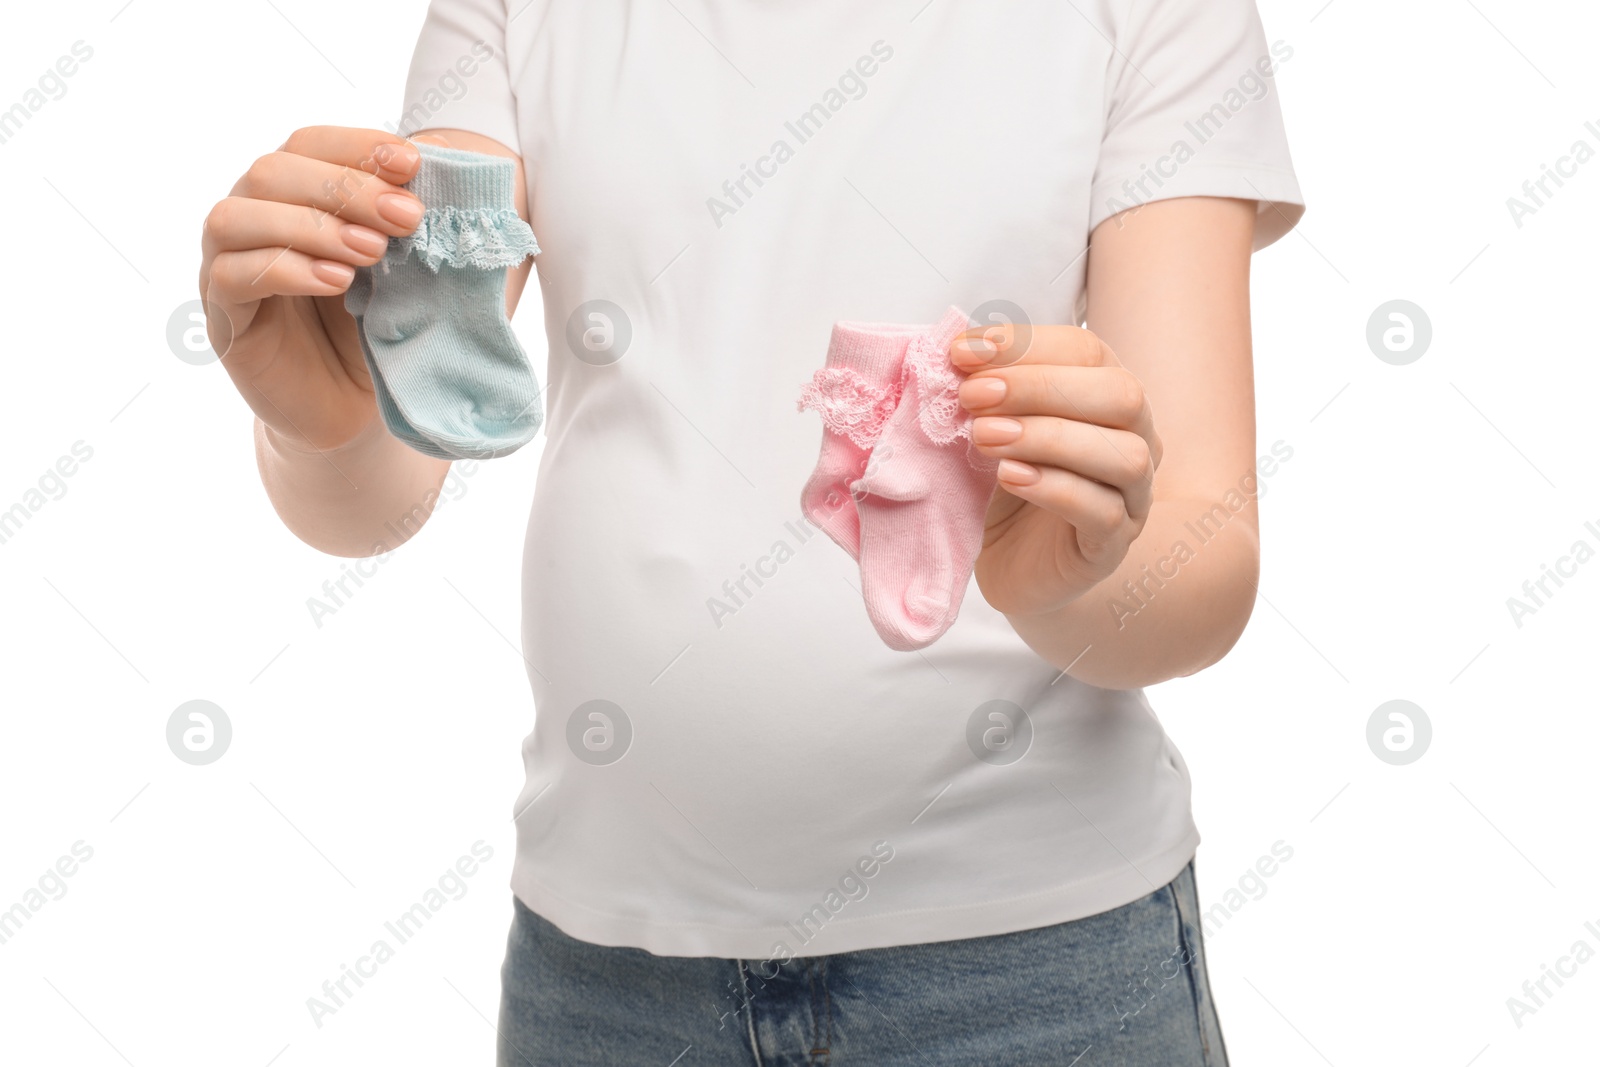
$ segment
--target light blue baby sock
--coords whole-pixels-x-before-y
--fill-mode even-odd
[[[357,334],[374,389],[377,407],[390,433],[413,448],[428,455],[444,459],[458,458],[421,436],[409,423],[396,405],[373,354],[362,322],[366,309],[372,298],[372,270],[359,267],[345,295],[345,307],[357,320]]]
[[[344,303],[355,319],[381,414],[390,432],[413,448],[437,458],[488,459],[508,455],[532,439],[542,423],[543,409],[539,383],[504,314],[506,269],[539,252],[533,233],[515,212],[513,196],[515,165],[511,158],[418,144],[422,160],[417,174],[406,187],[424,203],[425,215],[411,236],[392,238],[384,258],[371,268],[358,268]]]

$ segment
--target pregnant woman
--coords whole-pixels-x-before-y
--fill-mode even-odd
[[[200,284],[224,367],[253,410],[261,480],[284,524],[312,547],[347,557],[392,550],[422,522],[450,464],[402,443],[383,424],[345,292],[430,207],[407,190],[426,143],[515,161],[514,203],[542,252],[508,274],[507,314],[536,268],[548,341],[543,448],[523,556],[523,651],[531,687],[525,787],[512,806],[518,843],[497,1040],[501,1065],[1225,1065],[1201,939],[1188,773],[1141,687],[1204,669],[1228,653],[1250,616],[1259,561],[1248,262],[1302,215],[1273,80],[1292,48],[1266,40],[1253,0],[865,3],[854,0],[432,0],[411,65],[398,131],[308,126],[255,162],[207,218]],[[850,328],[890,336],[932,327],[953,307],[972,316],[944,347],[975,455],[990,461],[992,492],[977,510],[974,570],[949,629],[911,651],[886,643],[863,597],[876,579],[800,495],[819,463],[820,419],[795,401]],[[902,564],[928,564],[913,536]]]

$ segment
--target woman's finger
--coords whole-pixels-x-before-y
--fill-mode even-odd
[[[974,415],[1050,415],[1132,432],[1146,438],[1159,457],[1153,415],[1142,383],[1137,376],[1120,367],[1079,367],[1052,365],[1026,364],[1013,367],[985,370],[968,377],[958,388],[961,405]]]
[[[1026,415],[1017,417],[983,416],[975,419],[972,426],[973,443],[981,452],[995,458],[1020,460],[1036,466],[1060,468],[1109,487],[1122,496],[1126,514],[1141,522],[1148,514],[1153,500],[1154,459],[1144,438],[1134,433],[1051,416]]]
[[[421,158],[415,146],[402,137],[379,130],[330,126],[312,126],[294,131],[279,151],[359,170],[395,185],[406,184],[415,174]]]
[[[289,248],[260,248],[244,251],[220,253],[211,263],[206,299],[220,307],[223,312],[231,313],[234,308],[273,296],[336,296],[346,291],[354,275],[354,268],[346,264],[318,258]]]
[[[359,266],[375,264],[386,253],[389,235],[367,227],[285,203],[228,197],[216,204],[206,218],[202,239],[203,253],[213,257],[223,252],[267,248],[292,248],[317,258],[328,259]]]
[[[1132,538],[1132,523],[1126,512],[1121,494],[1101,483],[1059,468],[1043,467],[1006,458],[1001,461],[997,472],[1000,486],[1008,492],[1057,516],[1075,528],[1080,553],[1092,564],[1113,565],[1123,557]]]
[[[413,232],[424,211],[421,201],[403,188],[355,166],[332,163],[280,150],[258,158],[232,188],[232,196],[252,201],[271,201],[298,206],[310,214],[332,216],[398,237]]]
[[[1113,351],[1093,332],[1076,326],[1016,324],[1007,323],[975,328],[958,335],[950,347],[949,354],[953,364],[964,373],[975,373],[981,369],[1022,365],[1093,366],[1120,366]]]

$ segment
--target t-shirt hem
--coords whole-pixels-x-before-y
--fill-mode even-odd
[[[1150,177],[1144,173],[1117,174],[1099,179],[1092,185],[1089,231],[1120,212],[1160,200],[1194,196],[1226,197],[1257,201],[1258,207],[1252,249],[1258,252],[1283,236],[1298,223],[1305,211],[1305,203],[1294,172],[1247,162],[1212,161],[1188,164],[1153,190],[1149,187]],[[1142,189],[1135,184],[1142,179],[1147,183]]]
[[[829,955],[843,952],[991,936],[1053,925],[1099,914],[1138,900],[1172,881],[1193,858],[1201,837],[1195,829],[1165,850],[1097,876],[1017,897],[959,905],[905,910],[855,917],[846,915],[831,919],[804,944],[794,925],[734,926],[694,921],[676,922],[617,915],[563,897],[537,881],[523,863],[514,866],[509,886],[523,904],[573,938],[602,946],[639,948],[659,956],[759,959]],[[787,954],[775,951],[779,943],[788,947]]]

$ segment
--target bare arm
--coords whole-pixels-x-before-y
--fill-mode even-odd
[[[985,449],[1034,470],[1003,469],[978,576],[986,594],[1034,651],[1087,683],[1109,688],[1133,688],[1196,672],[1220,659],[1236,643],[1253,609],[1259,562],[1254,414],[1248,276],[1255,205],[1247,201],[1196,197],[1153,202],[1101,224],[1090,238],[1087,331],[1066,327],[1036,329],[1025,365],[976,372],[973,377],[1012,376],[1008,407],[974,409],[975,415],[1022,414],[1029,428],[1019,442]]]

